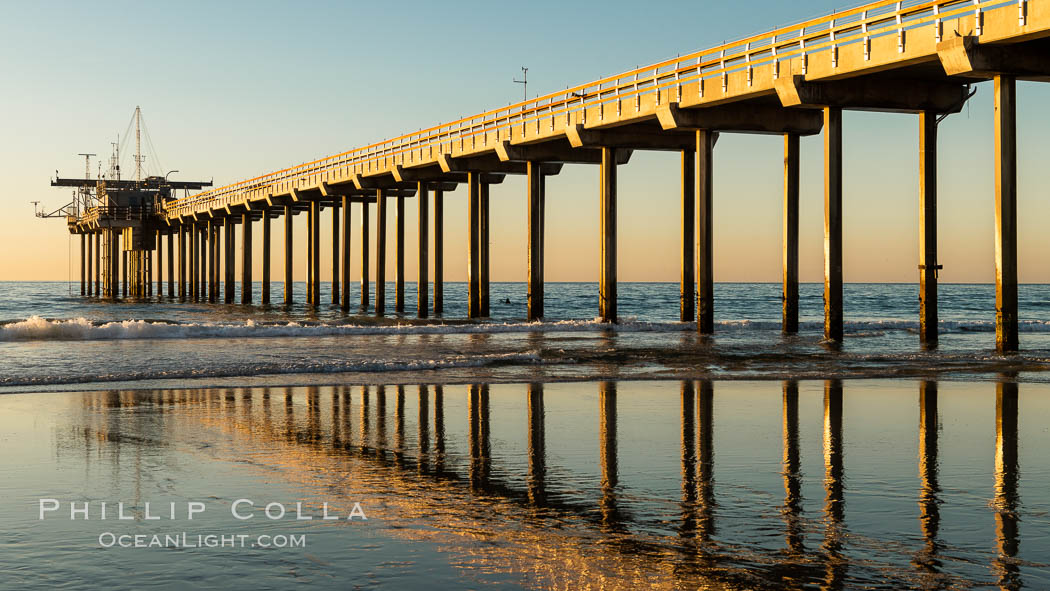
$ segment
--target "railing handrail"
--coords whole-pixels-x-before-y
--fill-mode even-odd
[[[430,147],[546,118],[566,114],[627,97],[637,97],[667,88],[805,54],[810,54],[895,31],[926,25],[936,19],[943,19],[988,8],[1017,4],[1016,0],[878,0],[864,5],[786,26],[707,49],[680,56],[509,105],[445,123],[198,193],[170,203],[167,208],[172,214],[205,201],[216,200],[246,189],[256,189],[330,170],[338,166],[369,162],[383,157],[399,155],[413,149]],[[933,9],[933,14],[907,22],[903,20]],[[681,78],[681,74],[691,72],[691,77]],[[853,33],[842,38],[838,33]],[[660,71],[673,65],[674,69]]]

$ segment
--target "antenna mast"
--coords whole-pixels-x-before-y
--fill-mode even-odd
[[[141,183],[143,157],[141,151],[141,111],[139,106],[137,105],[135,114],[136,153],[135,155],[136,171],[136,181]]]
[[[91,157],[96,156],[96,154],[90,153],[81,153],[77,155],[85,156],[85,173],[84,177],[85,183],[81,191],[81,196],[83,203],[85,211],[90,205],[89,201],[91,188],[89,183],[91,168]],[[77,209],[79,213],[80,201],[79,199],[77,202]]]

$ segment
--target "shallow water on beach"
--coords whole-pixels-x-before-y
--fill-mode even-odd
[[[1004,357],[994,352],[994,287],[989,285],[943,285],[940,298],[942,336],[936,352],[920,348],[917,332],[917,286],[904,284],[852,284],[845,287],[846,335],[842,349],[831,349],[822,342],[822,291],[818,283],[801,286],[801,330],[797,337],[780,335],[780,286],[776,284],[715,284],[716,335],[698,338],[693,323],[678,322],[679,289],[676,283],[626,283],[619,285],[619,324],[596,323],[596,285],[588,283],[549,283],[544,323],[527,323],[523,283],[493,283],[491,319],[465,322],[465,285],[447,284],[445,318],[422,321],[413,318],[414,286],[407,286],[407,314],[376,318],[367,311],[345,314],[329,303],[329,284],[323,285],[320,309],[311,311],[300,300],[288,308],[178,302],[159,298],[146,302],[107,302],[73,296],[64,283],[3,283],[4,297],[0,305],[0,392],[105,388],[329,384],[338,373],[340,383],[449,383],[632,378],[751,379],[847,377],[926,377],[982,379],[1009,371],[1024,381],[1048,381],[1050,365],[1050,285],[1021,285],[1021,354]],[[394,310],[392,283],[388,288],[387,310]],[[282,286],[275,283],[272,293],[279,298]],[[355,284],[351,293],[356,303],[360,288]]]
[[[666,588],[1045,588],[1050,586],[1050,427],[1050,386],[1038,383],[889,380],[806,381],[637,381],[564,383],[124,390],[0,395],[0,517],[5,525],[0,568],[6,588],[283,588],[297,584],[330,587]],[[305,535],[305,547],[102,548],[106,535],[206,535],[246,535],[249,544],[265,536]],[[234,519],[230,509],[239,498],[252,500],[251,519]],[[89,520],[69,520],[69,502],[89,502]],[[289,510],[284,519],[269,519],[263,508],[275,501]],[[61,507],[39,519],[40,498],[56,499]],[[187,520],[188,502],[202,502],[207,510]],[[368,520],[345,518],[358,502]],[[296,502],[312,520],[294,519]],[[340,519],[323,521],[323,503]],[[120,501],[131,520],[114,518]],[[100,519],[100,502],[109,503],[108,518]]]

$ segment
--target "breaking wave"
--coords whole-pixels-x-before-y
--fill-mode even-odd
[[[539,322],[414,323],[384,324],[346,324],[248,321],[221,323],[186,323],[144,320],[128,320],[117,322],[96,322],[82,317],[71,319],[49,319],[33,315],[27,319],[0,324],[0,342],[45,340],[58,341],[145,339],[261,338],[372,335],[477,334],[534,332],[591,332],[613,330],[619,332],[672,332],[690,330],[696,326],[692,323],[642,321],[628,318],[615,326],[594,320],[574,320]],[[844,325],[847,332],[862,335],[876,335],[886,331],[918,331],[918,321],[892,320],[849,321]],[[718,323],[718,330],[729,332],[755,330],[780,331],[779,321],[732,320]],[[994,321],[941,321],[940,326],[941,333],[962,332],[994,332]],[[1022,332],[1050,332],[1050,321],[1021,321],[1018,329]],[[823,326],[820,321],[800,322],[801,330],[819,332]]]

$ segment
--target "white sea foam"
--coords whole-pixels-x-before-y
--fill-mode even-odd
[[[401,324],[374,325],[360,324],[307,324],[294,322],[262,323],[253,321],[218,323],[185,323],[139,320],[128,320],[117,322],[94,322],[82,317],[71,319],[49,319],[33,316],[26,319],[0,325],[0,341],[156,339],[309,337],[323,336],[521,333],[538,331],[551,332],[591,332],[611,330],[618,332],[673,332],[691,330],[696,326],[692,323],[639,321],[629,318],[614,326],[594,320],[573,320],[542,322],[505,322]],[[884,331],[918,331],[918,321],[888,319],[845,322],[846,332],[877,335]],[[720,322],[716,330],[727,332],[758,330],[779,331],[779,321],[732,320]],[[941,332],[994,332],[994,321],[941,321]],[[1020,332],[1050,332],[1050,321],[1020,321]],[[802,332],[819,332],[823,325],[815,320],[799,323]]]
[[[167,380],[296,374],[373,373],[408,372],[508,365],[534,365],[544,362],[537,351],[526,352],[461,355],[431,359],[358,359],[342,361],[329,360],[324,362],[298,361],[275,363],[249,363],[244,365],[198,368],[124,370],[83,375],[0,376],[0,386],[4,387],[105,382],[124,382],[148,380]]]

